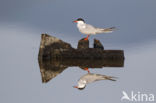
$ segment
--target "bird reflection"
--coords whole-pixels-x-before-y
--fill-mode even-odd
[[[80,90],[83,90],[86,86],[89,82],[90,83],[97,81],[103,80],[107,80],[116,81],[115,78],[117,77],[103,75],[99,74],[89,73],[91,72],[87,69],[89,68],[85,68],[84,70],[88,71],[88,73],[80,77],[80,79],[78,80],[78,84],[79,85],[75,86],[72,87],[76,88]]]

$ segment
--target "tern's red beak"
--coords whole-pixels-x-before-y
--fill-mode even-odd
[[[77,86],[73,86],[73,88],[79,88]]]
[[[77,20],[73,21],[73,22],[77,23]]]

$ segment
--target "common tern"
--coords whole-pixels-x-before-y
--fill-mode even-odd
[[[78,80],[78,84],[79,85],[75,86],[72,87],[76,88],[80,90],[83,90],[86,86],[89,82],[90,83],[97,81],[104,80],[108,80],[115,81],[117,80],[113,79],[117,77],[103,75],[99,74],[90,73],[88,69],[86,67],[85,70],[88,71],[88,73],[80,77],[80,79]]]
[[[89,24],[86,24],[84,20],[81,18],[76,19],[78,20],[72,21],[76,23],[77,23],[77,27],[80,32],[87,35],[87,38],[86,36],[85,40],[89,40],[88,39],[90,35],[94,35],[102,33],[110,33],[114,31],[115,27],[107,28],[98,28],[93,26]]]

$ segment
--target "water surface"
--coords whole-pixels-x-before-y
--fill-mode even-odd
[[[109,48],[110,49],[123,49],[125,53],[125,62],[124,67],[117,67],[119,68],[111,67],[106,67],[102,69],[95,68],[90,70],[90,72],[119,77],[116,82],[106,81],[101,81],[87,85],[84,91],[80,91],[72,87],[72,86],[77,84],[77,80],[83,75],[87,72],[77,67],[70,67],[62,72],[61,74],[47,83],[46,84],[42,83],[40,70],[38,62],[38,56],[40,41],[40,33],[34,31],[30,29],[25,30],[21,28],[12,27],[1,28],[1,44],[1,59],[0,57],[1,65],[0,76],[1,86],[0,90],[1,100],[2,103],[7,103],[12,102],[17,103],[21,102],[25,103],[30,102],[36,102],[40,103],[45,102],[49,103],[54,102],[63,102],[65,101],[70,103],[75,102],[99,102],[103,101],[112,102],[121,102],[120,99],[122,95],[122,90],[129,92],[133,90],[137,92],[139,91],[145,93],[156,93],[155,90],[156,85],[155,80],[155,60],[156,42],[152,41],[144,44],[131,45],[131,47],[124,45],[119,45],[117,44],[113,46],[109,47],[103,43],[105,49]],[[64,38],[65,41],[69,39]],[[71,42],[75,42],[74,40]]]

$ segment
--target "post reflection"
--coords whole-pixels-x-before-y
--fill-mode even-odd
[[[73,60],[67,59],[69,60],[56,60],[52,59],[51,61],[51,59],[47,60],[39,59],[39,63],[40,69],[42,80],[43,83],[46,83],[54,78],[61,73],[66,69],[69,67],[73,67],[74,66],[80,67],[80,68],[85,70],[87,68],[96,68],[111,67],[123,67],[124,63],[124,60],[120,59],[117,60],[117,59],[108,60],[110,59],[106,60],[81,60],[83,59],[79,60],[77,59]]]

